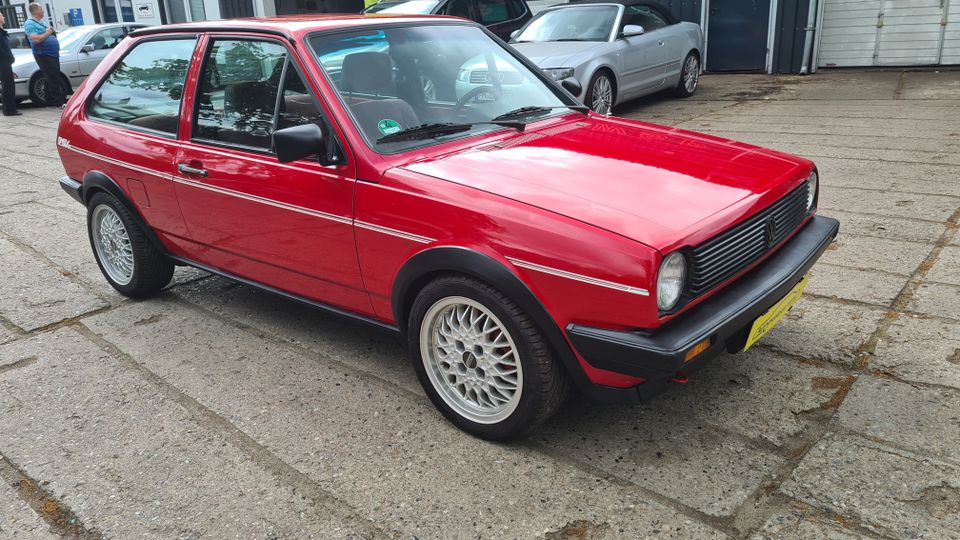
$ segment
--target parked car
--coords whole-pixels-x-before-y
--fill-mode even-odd
[[[580,98],[594,111],[607,115],[615,104],[666,89],[672,89],[679,97],[688,97],[696,91],[699,79],[704,38],[698,24],[676,21],[667,11],[644,0],[622,0],[614,2],[579,2],[551,7],[540,12],[522,29],[512,36],[511,44],[556,80],[575,76],[583,85],[584,91]]]
[[[22,54],[32,54],[31,48],[23,30],[21,29],[7,29],[9,43],[12,51],[16,57]]]
[[[111,23],[107,24],[70,27],[57,35],[60,46],[60,59],[63,81],[67,93],[71,94],[106,56],[129,32],[147,26],[142,24],[126,23]],[[29,44],[21,33],[21,41],[28,49],[22,54],[15,54],[15,61],[12,67],[14,72],[17,100],[23,100],[29,98],[34,104],[45,105],[46,83],[29,49]]]
[[[56,144],[66,173],[59,185],[87,208],[88,238],[105,279],[121,294],[141,299],[169,284],[176,265],[191,265],[406,337],[416,374],[429,398],[456,426],[485,439],[503,439],[524,434],[556,412],[571,386],[597,399],[635,404],[669,387],[723,351],[745,351],[776,324],[803,292],[808,271],[837,234],[838,221],[817,215],[818,177],[814,164],[803,158],[705,135],[592,113],[572,96],[576,81],[554,82],[528,60],[475,23],[449,18],[331,16],[205,22],[157,27],[132,33],[95,71],[62,113]],[[486,59],[492,83],[453,103],[427,100],[418,79],[425,42],[444,50],[442,73],[454,73],[476,54]],[[517,73],[525,90],[508,94],[497,89],[501,65]]]
[[[504,41],[509,40],[512,33],[522,27],[532,16],[529,8],[525,0],[383,0],[364,9],[362,13],[371,13],[416,15],[439,14],[460,17],[475,21],[485,26]]]

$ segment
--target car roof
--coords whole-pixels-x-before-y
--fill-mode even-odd
[[[141,29],[130,34],[135,37],[147,35],[173,33],[217,32],[254,32],[276,34],[291,37],[313,31],[352,28],[376,27],[391,23],[419,23],[456,22],[462,24],[471,24],[470,22],[454,17],[434,15],[404,15],[375,13],[377,14],[327,14],[289,15],[260,18],[248,18],[205,21],[158,26]]]
[[[551,7],[560,7],[572,5],[581,6],[594,4],[599,5],[610,4],[627,6],[642,5],[646,5],[655,9],[666,17],[669,24],[674,24],[681,21],[677,20],[668,8],[656,1],[646,0],[572,0],[566,4],[559,4]]]

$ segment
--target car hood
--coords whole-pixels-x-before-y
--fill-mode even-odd
[[[492,193],[605,229],[665,252],[684,245],[695,245],[785,194],[813,168],[808,160],[754,146],[682,130],[621,119],[592,116],[588,118],[569,115],[560,122],[511,136],[496,142],[406,164],[405,169]]]
[[[541,68],[560,67],[576,67],[567,64],[576,56],[602,46],[605,42],[564,42],[542,42],[512,43],[512,47],[528,58]]]
[[[14,62],[12,66],[15,72],[17,68],[21,68],[25,66],[36,66],[36,63],[31,51],[26,51],[26,53],[16,54],[14,56]]]

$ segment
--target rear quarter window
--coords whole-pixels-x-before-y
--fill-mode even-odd
[[[186,76],[196,43],[196,38],[176,39],[146,41],[138,44],[115,65],[94,93],[88,107],[88,113],[90,117],[174,135],[177,131],[180,106]]]

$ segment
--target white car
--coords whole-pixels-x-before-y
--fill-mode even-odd
[[[61,48],[60,53],[61,72],[66,94],[71,94],[108,54],[118,44],[131,32],[148,25],[130,23],[111,23],[72,27],[58,33],[57,37]],[[12,67],[16,85],[16,95],[18,102],[28,98],[35,104],[45,106],[46,82],[35,61],[24,34],[21,30],[18,34],[11,33],[11,43],[17,38],[19,46],[14,50],[15,60]],[[24,44],[28,49],[23,49]]]

